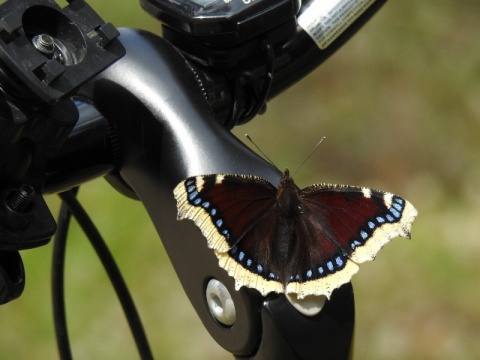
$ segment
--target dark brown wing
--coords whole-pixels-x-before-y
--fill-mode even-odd
[[[220,252],[226,252],[231,249],[246,232],[256,224],[269,209],[274,205],[277,189],[266,180],[254,176],[236,175],[202,175],[188,178],[180,183],[174,190],[174,195],[177,201],[178,219],[192,219],[201,230],[207,241],[210,248]]]
[[[264,295],[272,291],[283,292],[283,287],[278,266],[272,266],[272,250],[275,245],[279,223],[279,219],[273,210],[277,189],[266,180],[254,176],[232,175],[203,175],[189,178],[179,184],[174,190],[174,194],[177,201],[178,219],[192,219],[206,238],[209,247],[214,249],[220,264],[235,280],[237,290],[242,286],[255,288]]]
[[[324,295],[329,296],[334,289],[349,281],[358,270],[358,264],[373,259],[379,250],[393,238],[399,236],[410,237],[411,224],[417,214],[415,208],[407,201],[393,194],[365,188],[334,185],[313,185],[301,191],[301,211],[296,219],[296,234],[298,253],[303,253],[292,268],[291,280],[286,289],[287,293],[296,293],[300,298],[309,295]]]

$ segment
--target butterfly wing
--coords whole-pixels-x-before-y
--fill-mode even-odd
[[[277,235],[279,219],[272,210],[274,205],[277,188],[264,179],[253,176],[237,175],[202,175],[188,178],[177,185],[174,191],[174,195],[177,201],[177,219],[192,219],[200,229],[207,240],[208,246],[213,249],[219,260],[219,265],[235,278],[235,286],[237,290],[243,286],[256,289],[266,296],[270,292],[283,292],[283,285],[280,281],[278,270],[271,268],[271,250],[275,245]]]
[[[277,189],[267,181],[259,177],[242,175],[203,175],[188,178],[177,185],[173,192],[177,203],[177,219],[191,219],[200,229],[206,238],[209,247],[219,252],[224,253],[230,250],[247,231],[254,226],[273,205]]]
[[[408,201],[392,194],[365,188],[327,184],[313,185],[298,192],[298,210],[293,223],[275,210],[276,205],[277,189],[266,180],[254,176],[234,175],[203,175],[189,178],[179,184],[174,190],[178,211],[178,219],[192,219],[201,230],[219,260],[219,265],[235,278],[235,286],[237,290],[242,286],[257,289],[264,296],[271,292],[295,293],[299,299],[309,295],[323,295],[330,297],[333,290],[348,282],[358,270],[358,264],[373,259],[378,251],[389,241],[396,236],[410,237],[411,225],[418,212]]]
[[[244,286],[257,289],[264,296],[271,292],[281,293],[284,292],[283,270],[277,266],[275,261],[272,261],[275,247],[278,242],[280,223],[281,219],[271,207],[255,225],[249,229],[232,249],[224,253],[216,251],[220,266],[227,270],[228,274],[235,279],[235,289],[237,290]]]
[[[394,237],[401,236],[409,238],[412,223],[417,214],[416,209],[407,201],[395,195],[372,189],[338,185],[321,184],[308,187],[301,191],[301,211],[297,217],[296,235],[298,252],[307,254],[291,267],[292,277],[286,289],[286,293],[296,293],[300,299],[308,295],[326,295],[328,298],[334,289],[349,281],[358,270],[358,264],[374,259],[378,251]]]

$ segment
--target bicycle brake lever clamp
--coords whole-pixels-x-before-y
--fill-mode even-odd
[[[2,85],[9,84],[8,78],[13,74],[25,84],[25,88],[30,89],[45,102],[52,103],[69,95],[82,84],[123,56],[126,51],[116,39],[119,34],[118,30],[109,23],[105,23],[84,0],[71,0],[65,8],[61,9],[54,0],[10,0],[0,5],[0,58],[2,62]]]

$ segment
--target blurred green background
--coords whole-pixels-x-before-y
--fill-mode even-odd
[[[476,0],[391,0],[350,42],[311,75],[271,102],[266,114],[234,131],[240,138],[247,131],[280,168],[295,168],[322,135],[327,139],[297,175],[297,184],[303,187],[315,182],[341,183],[379,188],[402,195],[418,207],[419,215],[413,227],[412,240],[397,239],[385,247],[374,262],[363,265],[353,280],[356,297],[356,320],[355,359],[480,359],[480,296],[478,275],[480,271],[480,191],[480,142],[480,2]],[[160,359],[232,359],[208,335],[186,299],[156,234],[140,204],[118,194],[101,179],[83,186],[79,196],[105,236],[132,290],[156,356]],[[73,349],[76,359],[134,359],[138,357],[121,310],[99,262],[77,226],[73,224],[67,252],[67,310]],[[28,277],[26,290],[20,299],[0,308],[0,359],[53,359],[58,358],[52,324],[49,270],[52,250],[51,245],[22,253]],[[89,3],[107,20],[118,26],[130,26],[158,32],[159,25],[141,9],[137,0],[95,1]],[[52,196],[47,199],[56,215],[58,200]]]

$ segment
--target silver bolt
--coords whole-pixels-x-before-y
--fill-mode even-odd
[[[223,283],[215,279],[211,279],[208,283],[206,290],[206,298],[209,310],[212,315],[217,321],[226,326],[232,326],[236,321],[236,311],[234,303],[232,298],[228,290]]]
[[[54,39],[50,35],[44,34],[39,34],[41,35],[37,35],[32,38],[32,42],[35,48],[40,52],[46,55],[50,55],[54,53],[55,47]]]

